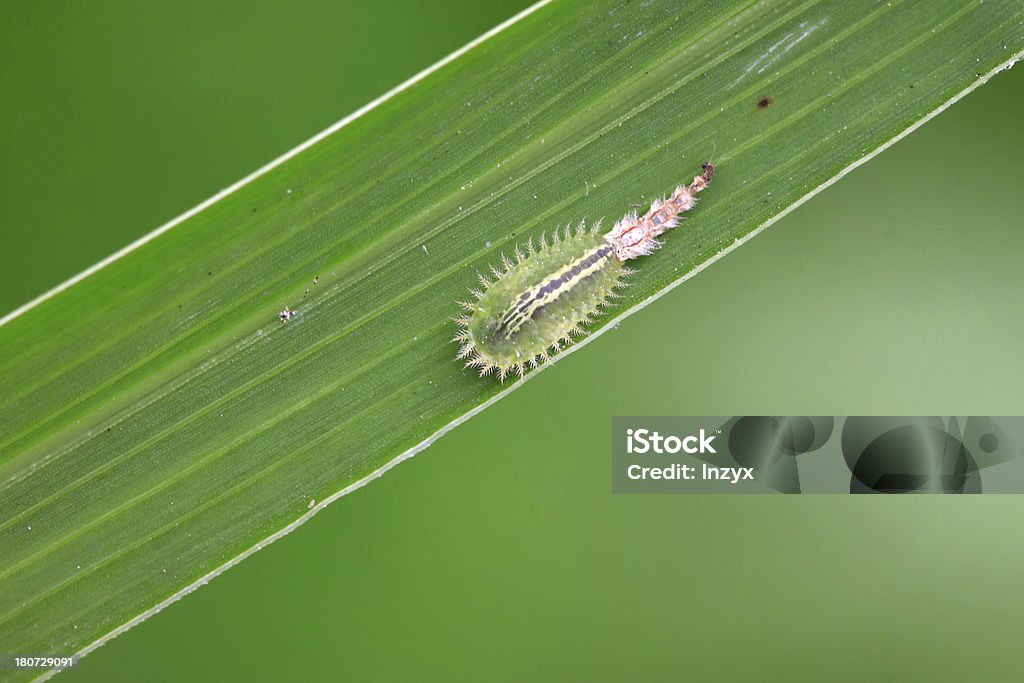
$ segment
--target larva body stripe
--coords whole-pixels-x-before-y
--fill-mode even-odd
[[[462,303],[469,313],[455,319],[460,329],[454,340],[461,345],[457,356],[484,375],[496,372],[501,380],[511,373],[521,375],[571,343],[573,337],[587,333],[583,328],[615,294],[615,290],[623,285],[622,278],[630,272],[624,265],[625,261],[651,253],[663,244],[657,237],[677,225],[679,214],[693,208],[697,194],[709,185],[715,168],[708,162],[689,186],[680,186],[666,199],[655,201],[645,215],[629,212],[605,235],[599,234],[600,220],[587,232],[582,221],[575,232],[567,229],[550,242],[542,236],[538,249],[529,241],[526,257],[517,246],[515,262],[503,257],[504,270],[493,269],[494,283],[480,275],[483,291],[475,292],[476,301]]]
[[[613,257],[613,247],[606,243],[593,248],[560,270],[553,273],[541,284],[525,292],[516,303],[511,306],[503,317],[498,333],[506,338],[513,335],[542,307],[552,304],[597,271],[604,267],[606,261]]]
[[[613,255],[614,250],[597,231],[585,232],[579,229],[574,234],[565,233],[551,240],[543,240],[539,247],[492,283],[485,281],[485,289],[473,305],[473,315],[462,320],[465,330],[459,334],[472,343],[472,349],[502,376],[501,369],[529,364],[531,359],[546,356],[554,342],[580,332],[579,324],[594,314],[599,304],[610,296],[619,284],[624,267]]]

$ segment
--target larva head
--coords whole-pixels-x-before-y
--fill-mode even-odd
[[[688,188],[691,193],[695,194],[704,190],[711,181],[714,175],[715,169],[714,165],[710,161],[702,163],[703,174],[695,177],[692,184]]]

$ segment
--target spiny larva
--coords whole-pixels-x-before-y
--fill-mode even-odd
[[[582,326],[590,322],[609,299],[617,297],[615,290],[624,286],[623,279],[632,272],[623,264],[628,260],[650,254],[663,244],[657,237],[678,224],[677,216],[695,206],[696,194],[708,187],[715,167],[709,162],[702,164],[703,173],[695,177],[689,186],[679,185],[667,199],[655,200],[646,214],[638,216],[636,211],[628,212],[607,234],[599,234],[600,219],[587,231],[583,221],[574,232],[567,226],[560,235],[557,231],[550,241],[542,235],[536,247],[531,237],[526,246],[526,254],[516,245],[514,261],[502,255],[502,268],[490,268],[495,280],[479,275],[482,290],[470,290],[476,300],[458,303],[468,312],[455,319],[460,331],[453,340],[461,346],[456,356],[483,376],[496,372],[501,381],[514,372],[522,377],[527,369],[549,360],[552,355],[572,343],[572,337],[587,334]]]

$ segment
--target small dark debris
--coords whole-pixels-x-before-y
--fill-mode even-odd
[[[760,109],[765,109],[769,107],[773,102],[772,98],[766,96],[761,99],[757,102],[757,107]]]

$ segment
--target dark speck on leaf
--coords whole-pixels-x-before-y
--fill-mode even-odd
[[[772,104],[772,99],[769,97],[764,97],[757,102],[757,107],[760,109],[764,109],[768,107]]]

